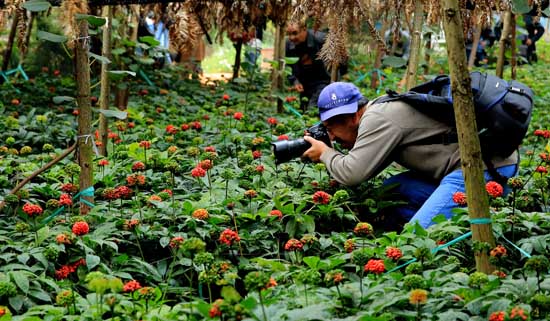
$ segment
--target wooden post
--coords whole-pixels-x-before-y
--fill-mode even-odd
[[[511,23],[510,23],[512,15],[510,9],[504,13],[503,22],[503,27],[501,35],[499,42],[499,47],[497,59],[496,70],[496,76],[502,78],[503,74],[505,59],[505,55],[506,47],[509,38],[510,32]],[[515,41],[515,39],[512,40]]]
[[[459,0],[443,0],[443,23],[447,45],[451,83],[451,87],[453,98],[456,124],[459,141],[460,154],[467,196],[469,215],[471,219],[490,218],[487,192],[485,190],[484,171],[480,145],[475,118],[471,81],[467,67],[462,19],[460,13]],[[491,223],[471,224],[473,241],[486,243],[492,247],[496,246]],[[489,273],[494,272],[494,267],[490,262],[487,250],[475,254],[476,268],[478,272]]]
[[[2,71],[6,71],[8,69],[11,56],[13,48],[14,41],[17,29],[18,19],[19,21],[19,16],[16,9],[14,12],[12,23],[9,36],[8,35],[8,40],[4,54],[2,66]]]
[[[102,48],[102,56],[111,59],[111,34],[113,11],[113,6],[104,6],[102,14],[107,20],[105,26],[103,27]],[[110,83],[108,75],[109,66],[106,64],[101,64],[101,70],[100,81],[101,85],[100,92],[100,109],[105,110],[109,110],[110,87]],[[108,130],[108,119],[104,114],[100,113],[99,116],[99,136],[101,144],[99,147],[99,153],[103,156],[107,156]]]
[[[481,37],[482,27],[481,23],[476,26],[472,45],[469,57],[468,58],[468,68],[471,69],[474,67],[475,61],[477,54],[477,48],[479,45],[480,39]]]
[[[81,191],[93,185],[93,144],[91,128],[92,112],[90,98],[90,74],[88,52],[89,37],[88,34],[88,24],[87,20],[83,19],[78,22],[78,37],[75,41],[75,62],[77,89],[77,103],[79,111],[78,120],[78,160],[81,170],[79,180],[79,187]],[[81,202],[80,207],[80,214],[83,215],[89,213],[90,207]],[[93,197],[84,197],[88,202],[93,202]]]
[[[409,60],[407,69],[406,80],[406,87],[408,91],[410,89],[416,85],[417,72],[420,54],[421,42],[422,29],[423,15],[423,5],[422,1],[416,1],[415,8],[413,26],[411,43]]]

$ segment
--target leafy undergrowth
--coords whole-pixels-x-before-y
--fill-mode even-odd
[[[323,166],[294,160],[277,166],[271,153],[271,141],[301,138],[303,131],[317,121],[314,109],[299,117],[291,113],[277,114],[269,93],[267,75],[242,78],[236,84],[214,83],[208,87],[166,71],[150,76],[161,89],[133,81],[127,120],[118,120],[119,113],[110,113],[108,157],[94,157],[94,206],[89,214],[79,217],[80,198],[78,180],[80,170],[73,157],[66,158],[31,181],[16,195],[5,196],[0,225],[0,320],[9,320],[459,320],[547,320],[550,312],[549,249],[550,227],[548,209],[548,105],[550,98],[544,66],[523,66],[518,77],[535,90],[537,107],[530,132],[521,150],[522,160],[518,177],[510,182],[508,197],[491,197],[493,226],[498,245],[473,244],[468,234],[470,226],[466,208],[459,208],[451,222],[439,217],[439,223],[427,230],[409,224],[400,232],[383,231],[381,219],[399,202],[380,182],[399,169],[391,167],[373,180],[351,190],[332,181]],[[75,102],[58,96],[70,96],[75,87],[70,77],[44,71],[31,82],[2,87],[3,119],[0,123],[0,186],[5,194],[18,183],[74,143],[77,134]],[[475,272],[474,255],[487,250],[497,271],[491,276]],[[386,70],[386,83],[396,84],[399,71]],[[284,104],[298,109],[298,101],[289,95]],[[464,239],[449,243],[464,234]],[[365,89],[370,98],[375,94]]]

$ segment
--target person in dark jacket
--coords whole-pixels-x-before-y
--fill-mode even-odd
[[[304,23],[298,22],[291,22],[287,27],[287,32],[288,38],[286,42],[285,51],[286,57],[298,57],[298,62],[291,64],[292,74],[287,78],[294,89],[300,94],[302,111],[311,106],[316,107],[317,100],[322,89],[329,84],[331,80],[330,73],[318,55],[325,41],[326,35],[325,33],[308,29]],[[347,65],[340,67],[340,72],[344,74]],[[307,98],[306,102],[303,98]]]
[[[522,36],[522,44],[526,46],[526,50],[525,54],[527,59],[529,63],[537,62],[538,60],[536,52],[536,42],[544,35],[545,29],[539,21],[539,18],[528,15],[523,16],[527,33],[527,35]]]

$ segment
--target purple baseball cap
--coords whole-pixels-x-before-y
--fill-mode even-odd
[[[336,115],[355,113],[358,109],[358,101],[362,99],[363,97],[358,88],[351,83],[343,82],[334,82],[325,87],[321,92],[318,99],[318,108],[321,121],[324,121]]]

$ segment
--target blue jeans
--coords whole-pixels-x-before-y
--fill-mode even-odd
[[[455,192],[465,192],[465,186],[462,169],[451,172],[445,176],[439,183],[427,180],[410,172],[404,172],[389,178],[384,183],[384,185],[399,183],[396,191],[409,203],[394,210],[401,218],[410,222],[417,221],[424,229],[434,224],[431,220],[437,215],[442,214],[448,219],[452,217],[452,209],[459,206],[453,202],[452,196]],[[496,169],[500,174],[506,177],[511,177],[515,175],[517,171],[517,165],[508,165]],[[485,174],[485,181],[491,181],[491,176],[486,169]],[[507,193],[506,186],[502,186],[505,188],[505,193]]]

